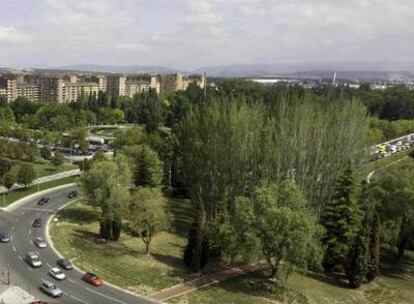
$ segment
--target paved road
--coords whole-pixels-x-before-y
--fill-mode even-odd
[[[35,237],[40,236],[45,238],[45,225],[49,217],[60,207],[69,201],[66,195],[76,187],[72,185],[67,187],[49,191],[46,196],[50,198],[49,203],[45,206],[37,206],[37,202],[41,195],[36,196],[17,206],[1,211],[0,216],[0,231],[8,231],[12,238],[10,243],[0,244],[0,281],[5,281],[5,277],[2,272],[8,264],[11,268],[11,284],[20,286],[25,290],[41,299],[48,300],[47,296],[41,293],[38,289],[42,279],[46,279],[54,281],[47,273],[50,268],[56,265],[56,261],[60,258],[50,247],[43,249],[39,249],[34,245],[32,241]],[[80,280],[83,275],[75,270],[70,271],[66,271],[67,278],[63,281],[59,282],[55,282],[58,287],[62,289],[65,294],[60,298],[52,301],[53,303],[114,304],[157,303],[146,298],[141,298],[108,286],[94,287]],[[40,255],[43,265],[40,269],[32,269],[23,259],[28,251],[37,251]],[[41,228],[32,228],[32,220],[37,217],[41,217],[43,223]]]

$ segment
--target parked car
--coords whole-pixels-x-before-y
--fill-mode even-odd
[[[42,197],[37,203],[37,205],[44,205],[48,203],[50,199],[46,197]]]
[[[77,197],[78,194],[77,191],[73,191],[69,192],[67,197],[69,198],[73,198]]]
[[[35,245],[39,248],[46,248],[47,246],[47,244],[45,240],[41,237],[36,237],[33,242],[34,242]]]
[[[88,272],[84,274],[82,278],[85,282],[87,282],[95,286],[102,286],[103,284],[103,280],[94,274],[89,272]]]
[[[51,303],[44,301],[40,300],[36,300],[34,301],[33,301],[29,304],[49,304]]]
[[[37,218],[33,221],[32,226],[36,228],[40,228],[42,223],[42,222],[41,218]]]
[[[46,294],[54,298],[56,298],[62,296],[63,294],[62,290],[57,287],[56,286],[53,282],[48,281],[44,280],[40,286],[40,290],[44,292]]]
[[[55,267],[54,267],[49,270],[49,274],[55,279],[58,280],[64,280],[66,276],[65,275],[59,268]]]
[[[8,243],[10,241],[10,237],[8,233],[2,232],[4,233],[0,233],[0,242],[3,243]]]
[[[60,259],[57,261],[57,265],[66,270],[72,270],[73,268],[73,266],[69,260],[65,259]]]
[[[25,261],[31,266],[35,268],[41,267],[42,265],[42,261],[41,261],[39,256],[34,252],[30,252],[26,254]]]

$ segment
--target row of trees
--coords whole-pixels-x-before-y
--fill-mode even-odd
[[[36,177],[36,173],[34,169],[33,165],[27,164],[20,165],[15,169],[10,161],[4,159],[0,159],[0,177],[1,185],[4,185],[7,189],[11,189],[16,182],[23,185],[26,187],[32,183]]]

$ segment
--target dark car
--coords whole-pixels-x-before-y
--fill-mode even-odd
[[[72,270],[73,268],[73,266],[69,260],[65,259],[60,259],[57,261],[57,265],[66,270]]]
[[[41,218],[37,218],[33,221],[32,226],[35,228],[40,228],[42,223],[42,222]]]
[[[3,243],[8,243],[10,240],[10,236],[6,233],[0,233],[0,242]]]
[[[73,198],[77,197],[78,194],[77,191],[71,191],[70,193],[69,191],[68,198]]]
[[[45,197],[42,197],[37,203],[37,205],[44,205],[48,203],[49,202],[49,198]]]

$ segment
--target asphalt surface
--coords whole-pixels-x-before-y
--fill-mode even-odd
[[[46,224],[48,219],[57,209],[70,201],[67,194],[76,188],[72,186],[68,188],[50,191],[46,194],[35,196],[26,202],[9,211],[3,210],[0,214],[0,232],[8,232],[12,240],[8,243],[0,243],[0,284],[4,284],[7,280],[6,270],[8,266],[10,270],[10,279],[11,285],[16,285],[22,288],[39,299],[56,303],[111,304],[156,303],[153,301],[143,297],[138,297],[106,285],[98,287],[95,287],[81,280],[82,274],[76,270],[64,271],[66,275],[66,279],[62,281],[57,281],[48,275],[49,268],[57,266],[56,262],[60,257],[49,247],[42,249],[38,248],[32,243],[35,237],[40,236],[46,239]],[[55,283],[65,294],[61,297],[53,300],[39,290],[42,279],[46,279]],[[33,268],[27,264],[24,260],[25,255],[31,251],[38,252],[43,264],[41,268]],[[37,201],[43,196],[51,198],[47,205],[42,206],[38,206]],[[42,226],[39,228],[32,228],[32,221],[39,216],[42,220]]]

